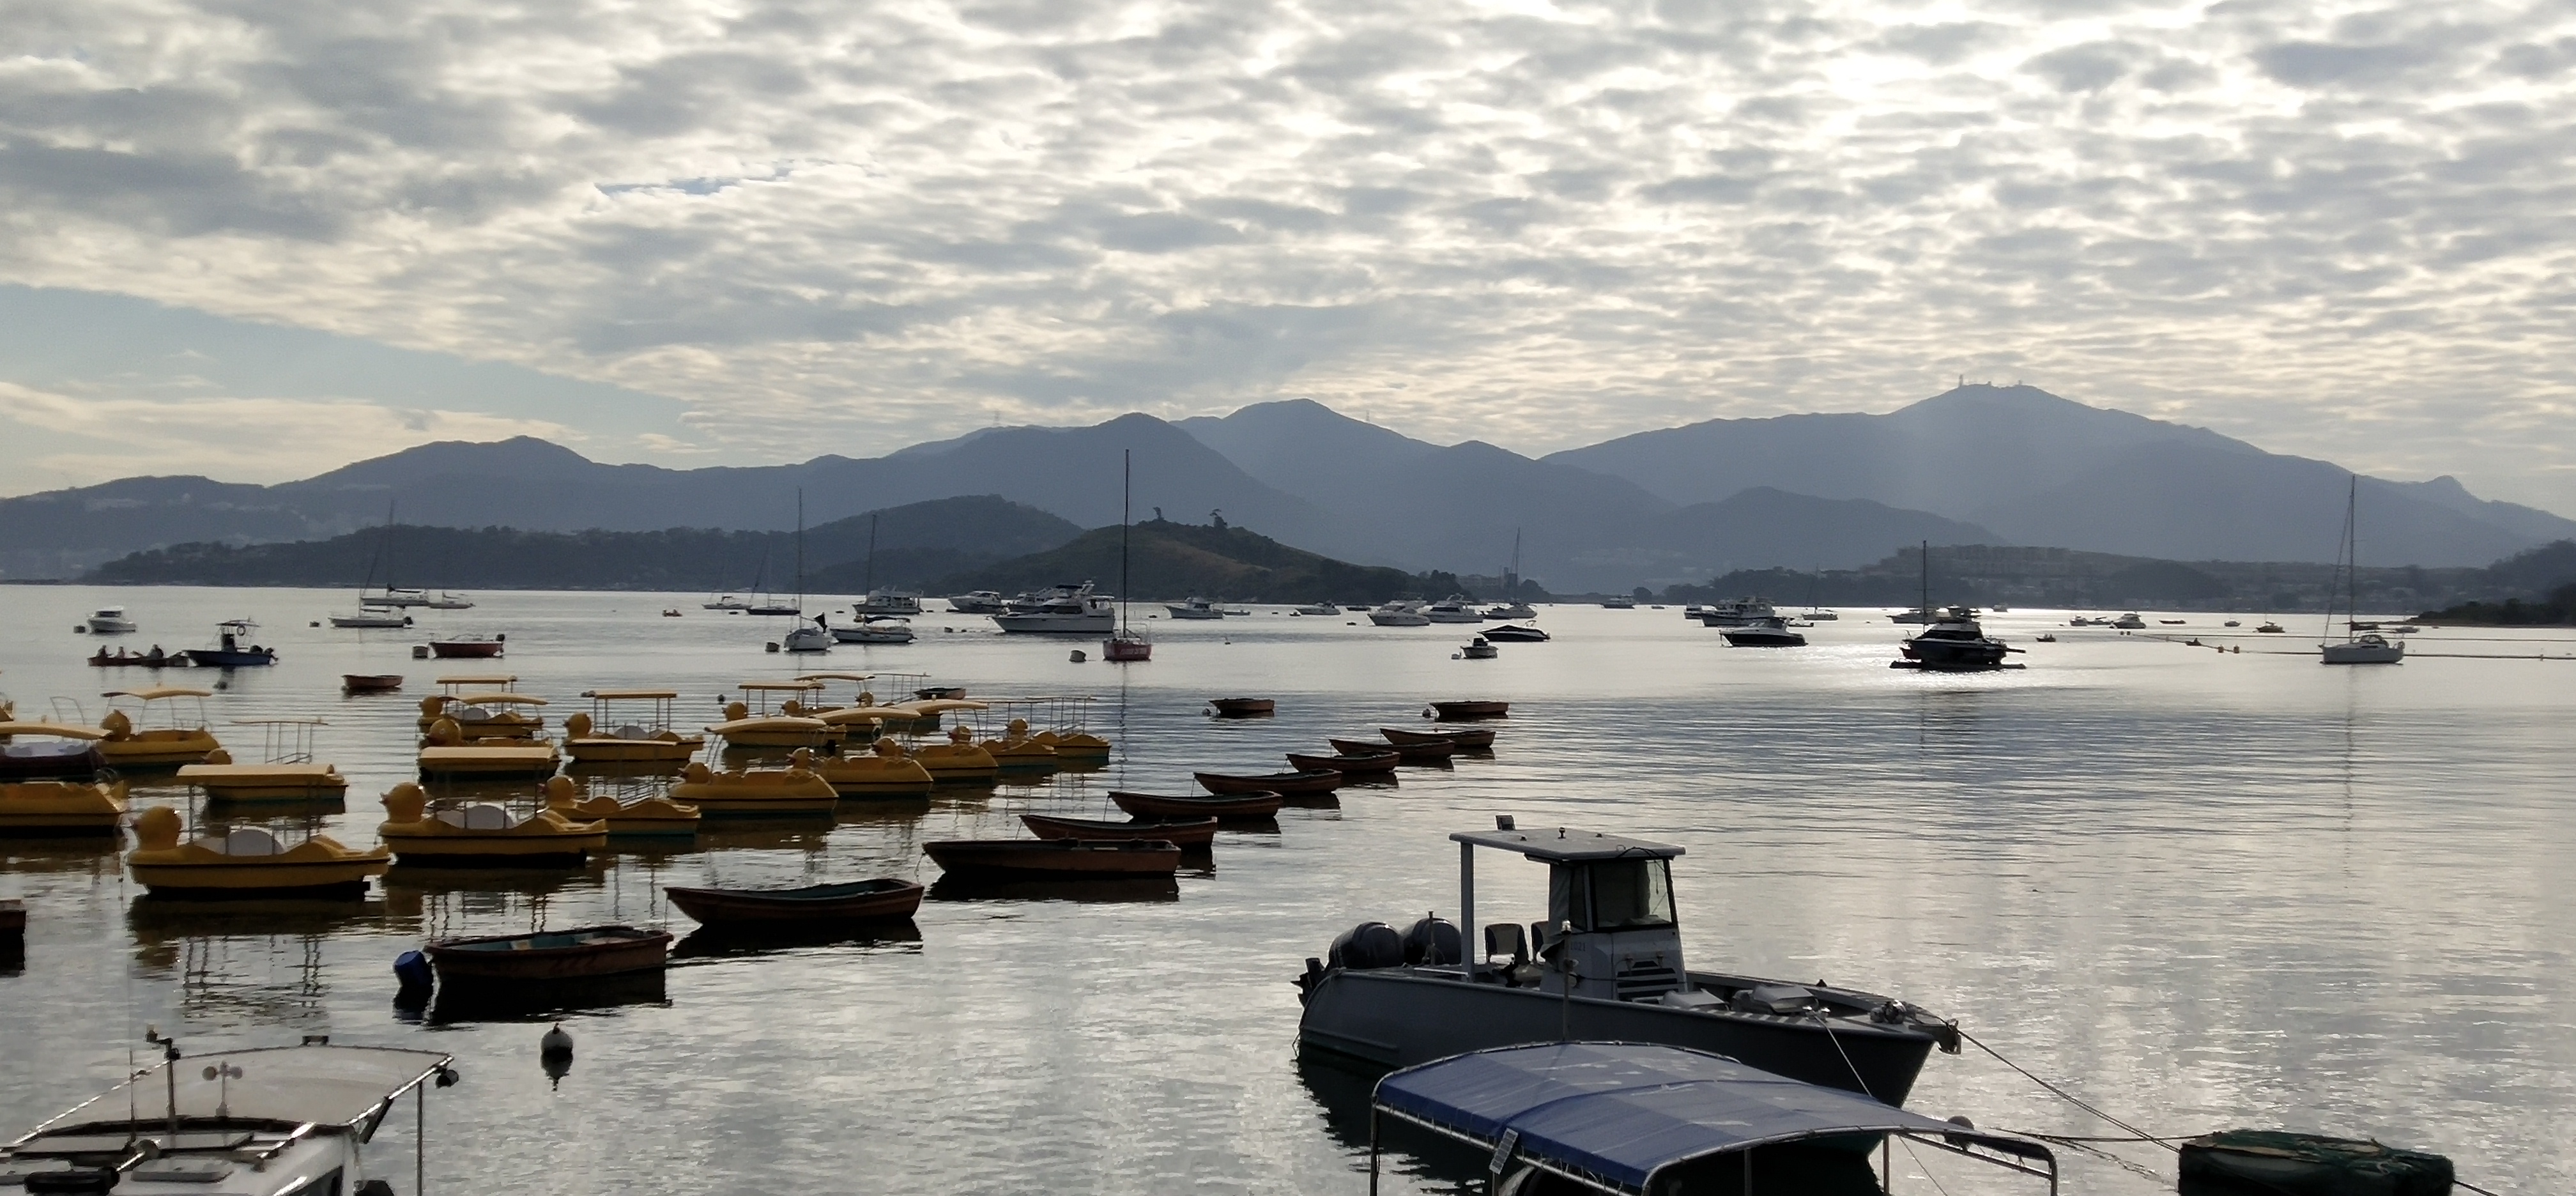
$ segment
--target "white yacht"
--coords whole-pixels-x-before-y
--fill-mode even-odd
[[[834,631],[829,627],[826,616],[817,616],[810,625],[801,623],[782,638],[781,645],[784,651],[795,653],[828,651],[836,641]]]
[[[1741,598],[1723,601],[1701,608],[1700,619],[1706,627],[1753,627],[1780,618],[1772,604],[1760,597],[1749,596]]]
[[[1087,581],[1077,585],[1059,584],[1043,595],[1012,603],[1005,612],[990,616],[1002,632],[1013,633],[1105,635],[1115,629],[1116,612],[1111,598],[1094,593],[1093,583]]]
[[[963,614],[978,614],[989,615],[1003,612],[1006,608],[1006,601],[998,591],[980,590],[961,595],[950,596],[945,600],[952,612]]]
[[[93,634],[127,634],[137,631],[137,625],[126,613],[126,608],[118,605],[99,609],[86,620],[88,629]]]
[[[894,616],[874,615],[861,615],[857,623],[830,627],[831,634],[837,642],[859,644],[907,644],[915,641],[916,635],[906,619]]]
[[[1294,606],[1293,613],[1300,616],[1333,616],[1343,614],[1343,609],[1329,601]]]
[[[1207,599],[1193,595],[1183,603],[1165,603],[1171,618],[1177,620],[1216,620],[1226,617],[1227,612]]]
[[[2357,621],[2357,475],[2348,482],[2348,508],[2337,563],[2347,585],[2345,613],[2347,633],[2345,641],[2320,643],[2321,663],[2330,665],[2403,664],[2405,648],[2404,641],[2391,641],[2378,631],[2378,623]],[[2331,635],[2335,610],[2331,582],[2327,591],[2326,634]]]
[[[1487,621],[1488,616],[1475,609],[1464,594],[1453,594],[1447,598],[1422,608],[1422,612],[1430,623],[1443,624],[1473,624]]]
[[[394,609],[362,609],[354,614],[337,614],[329,616],[330,625],[335,628],[398,629],[411,625],[412,618]]]
[[[374,607],[428,606],[432,600],[423,589],[387,587],[379,593],[362,595],[361,605]]]
[[[2118,629],[2131,630],[2144,629],[2146,624],[2137,612],[2128,612],[2111,621],[2107,625]]]
[[[1482,613],[1485,620],[1523,620],[1536,618],[1536,611],[1525,601],[1515,601],[1493,605]]]
[[[1367,616],[1375,626],[1410,627],[1429,625],[1432,621],[1424,611],[1424,604],[1418,600],[1393,599],[1371,610]]]
[[[361,1151],[401,1097],[428,1086],[447,1087],[456,1082],[452,1056],[436,1051],[329,1045],[326,1036],[309,1035],[302,1046],[232,1050],[183,1057],[175,1045],[154,1034],[164,1059],[114,1088],[41,1124],[0,1151],[0,1183],[34,1192],[116,1192],[123,1196],[234,1193],[392,1193],[391,1178],[425,1171],[425,1144],[407,1161],[398,1153]]]
[[[420,604],[430,609],[443,610],[461,610],[473,608],[475,604],[468,598],[451,592],[442,591],[437,598],[427,600]]]
[[[864,618],[883,616],[908,616],[922,613],[920,595],[901,591],[870,590],[853,608],[855,613]]]

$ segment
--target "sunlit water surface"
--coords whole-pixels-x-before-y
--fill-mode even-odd
[[[440,624],[507,631],[506,670],[565,715],[588,687],[677,687],[689,723],[712,721],[727,685],[814,669],[922,672],[982,695],[1087,693],[1120,754],[1108,770],[904,803],[847,803],[832,825],[711,830],[693,847],[610,855],[579,871],[390,878],[368,902],[333,912],[169,912],[143,905],[109,849],[0,844],[0,890],[32,908],[24,972],[0,977],[0,1121],[15,1132],[112,1083],[149,1023],[196,1051],[293,1042],[300,1035],[453,1051],[465,1082],[429,1100],[432,1184],[450,1192],[1359,1192],[1365,1185],[1364,1081],[1297,1063],[1293,975],[1350,923],[1456,911],[1453,832],[1504,814],[1675,841],[1686,942],[1695,964],[1872,987],[1939,1010],[2021,1064],[2159,1135],[2270,1125],[2376,1137],[2453,1155],[2465,1178],[2502,1191],[2576,1189],[2576,920],[2568,917],[2576,664],[2527,658],[2571,649],[2542,635],[2459,630],[2419,635],[2403,667],[2331,669],[2290,653],[2316,633],[2257,637],[2197,615],[2182,629],[2243,653],[2065,626],[2062,611],[1994,616],[2027,670],[1961,679],[1897,672],[1883,611],[1815,627],[1808,650],[1735,650],[1672,610],[1541,609],[1555,643],[1506,646],[1499,661],[1452,660],[1460,628],[1388,629],[1283,615],[1155,628],[1156,659],[1133,667],[1068,661],[1076,642],[1001,637],[970,616],[924,616],[922,643],[800,660],[761,652],[783,624],[699,610],[697,595],[495,594],[407,633],[307,628],[347,596],[306,590],[6,588],[0,683],[26,714],[151,678],[79,665],[96,640],[69,630],[94,605],[125,603],[145,626],[127,645],[200,646],[218,618],[255,616],[282,663],[223,676],[213,720],[322,715],[320,754],[354,779],[347,810],[322,825],[348,844],[373,843],[379,793],[411,773],[414,703],[434,675],[480,667],[409,659],[409,646]],[[658,887],[935,875],[923,839],[1017,834],[1022,811],[1111,817],[1110,787],[1187,791],[1190,771],[1284,768],[1280,754],[1419,720],[1425,699],[1474,695],[1513,701],[1495,754],[1282,814],[1275,832],[1222,834],[1210,870],[1118,900],[932,900],[909,931],[875,940],[685,960],[669,973],[662,1000],[569,1014],[578,1062],[557,1081],[539,1068],[536,1021],[408,1020],[394,1008],[393,956],[428,937],[619,921],[691,931]],[[1931,1060],[1912,1107],[1996,1128],[2117,1134],[1975,1051]],[[2066,1151],[2070,1192],[2170,1191],[2171,1155],[2133,1145],[2127,1165]],[[1389,1156],[1393,1190],[1480,1191],[1478,1159],[1420,1146]],[[2034,1191],[2027,1182],[1899,1153],[1898,1190]],[[1487,920],[1539,915],[1541,870],[1517,863],[1480,869]],[[1275,719],[1211,721],[1205,697],[1275,695]],[[343,699],[341,672],[404,672],[403,695]],[[138,804],[186,802],[167,784],[137,788]],[[379,1143],[408,1155],[407,1117]]]

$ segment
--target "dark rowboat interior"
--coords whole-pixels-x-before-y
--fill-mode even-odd
[[[1382,741],[1377,742],[1336,739],[1327,740],[1337,750],[1345,754],[1392,752],[1408,763],[1426,760],[1445,760],[1457,751],[1457,742],[1436,736],[1433,741],[1401,744]]]
[[[1275,700],[1264,698],[1218,698],[1209,700],[1210,705],[1220,717],[1242,717],[1275,714]]]
[[[1430,703],[1437,718],[1443,720],[1456,720],[1507,717],[1509,702],[1481,699]]]
[[[1287,752],[1286,758],[1295,770],[1302,771],[1328,769],[1346,774],[1391,772],[1401,759],[1394,751],[1378,751],[1364,754],[1314,755]]]
[[[748,921],[775,922],[841,921],[875,918],[896,919],[909,917],[918,909],[924,889],[918,883],[890,878],[776,889],[721,889],[670,886],[665,890],[681,911],[702,924]]]
[[[925,842],[923,849],[945,872],[1093,876],[1169,875],[1178,869],[1182,853],[1178,845],[1160,840],[954,840]]]
[[[1162,819],[1139,819],[1123,822],[1024,814],[1021,821],[1041,839],[1133,839],[1166,841],[1186,848],[1211,844],[1220,821],[1213,817]]]
[[[1212,816],[1224,821],[1268,819],[1275,816],[1284,800],[1276,793],[1217,796],[1172,796],[1113,790],[1109,796],[1121,809],[1137,817],[1197,818]]]
[[[1210,792],[1225,795],[1272,793],[1288,796],[1328,793],[1342,784],[1342,774],[1336,770],[1320,769],[1308,771],[1259,775],[1239,775],[1196,772],[1194,778]]]

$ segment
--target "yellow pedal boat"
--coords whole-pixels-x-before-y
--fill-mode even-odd
[[[718,774],[702,762],[691,762],[669,793],[673,800],[697,806],[704,816],[785,815],[830,814],[839,797],[832,784],[811,768],[812,752],[801,749],[794,755],[795,763],[785,769],[734,769]]]
[[[97,746],[111,767],[128,770],[173,767],[200,762],[221,745],[205,724],[203,699],[212,696],[212,691],[179,687],[159,687],[143,689],[104,691],[112,706],[99,722],[105,736]],[[178,714],[180,699],[196,700],[194,720],[182,719]],[[112,705],[120,698],[138,704],[133,714]],[[137,730],[138,718],[146,727]]]
[[[929,795],[937,785],[934,776],[917,760],[911,758],[901,743],[892,740],[880,740],[869,753],[822,757],[810,766],[843,797],[864,798],[897,798]]]
[[[442,718],[431,726],[428,744],[420,750],[417,763],[420,774],[425,777],[541,777],[555,774],[561,762],[560,753],[550,741],[515,742],[486,740],[466,744],[455,721]]]
[[[315,835],[289,848],[264,829],[247,827],[181,844],[182,819],[169,807],[153,807],[139,816],[134,826],[140,846],[125,857],[135,879],[153,895],[200,898],[278,896],[321,897],[356,897],[365,894],[367,878],[383,875],[392,862],[391,851],[382,845],[366,851],[355,851],[326,836]]]
[[[515,819],[499,805],[479,804],[428,814],[426,793],[419,785],[407,782],[395,786],[381,799],[389,815],[377,832],[405,866],[548,865],[580,865],[590,852],[604,849],[609,831],[602,821],[577,821],[554,809],[542,810],[524,819]]]
[[[1007,725],[1005,734],[1000,740],[987,740],[980,745],[995,762],[998,769],[1011,771],[1050,770],[1059,766],[1059,753],[1054,746],[1031,736],[1026,719],[1014,718]]]
[[[114,836],[128,810],[127,783],[121,780],[108,784],[69,781],[37,780],[0,783],[0,837]]]
[[[940,782],[987,780],[999,775],[1000,765],[993,755],[974,740],[971,728],[959,726],[950,729],[949,742],[923,745],[911,749],[911,755]]]
[[[546,782],[547,807],[572,819],[602,822],[611,837],[650,836],[695,836],[703,814],[697,807],[655,795],[623,803],[610,793],[580,797],[577,784],[571,777],[557,776]]]
[[[834,728],[819,718],[779,715],[736,717],[704,728],[708,733],[721,737],[727,751],[746,749],[818,749],[832,745],[838,738]],[[734,703],[726,710],[729,715],[741,710],[742,703]]]
[[[344,798],[348,781],[330,764],[313,762],[312,741],[315,729],[329,724],[319,718],[278,718],[236,721],[234,725],[262,727],[266,740],[265,761],[254,764],[235,763],[229,750],[219,748],[208,754],[203,762],[181,766],[176,775],[179,782],[194,785],[211,800],[231,802],[338,801]]]
[[[674,691],[619,691],[593,690],[582,695],[593,701],[593,712],[573,714],[565,720],[565,751],[572,761],[586,763],[661,763],[676,766],[687,763],[705,743],[702,737],[682,735],[671,729],[671,704],[679,695]],[[632,710],[635,716],[621,720],[620,713]]]
[[[461,739],[467,742],[479,740],[533,740],[543,733],[544,717],[532,711],[549,703],[543,698],[511,692],[477,692],[423,697],[417,725],[425,732],[443,719],[457,723]]]

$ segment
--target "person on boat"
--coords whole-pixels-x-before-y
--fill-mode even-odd
[[[237,642],[234,633],[227,631],[221,634],[220,641],[221,649],[226,652],[232,652],[237,650]]]
[[[157,663],[165,658],[165,652],[160,645],[154,643],[144,658]]]

